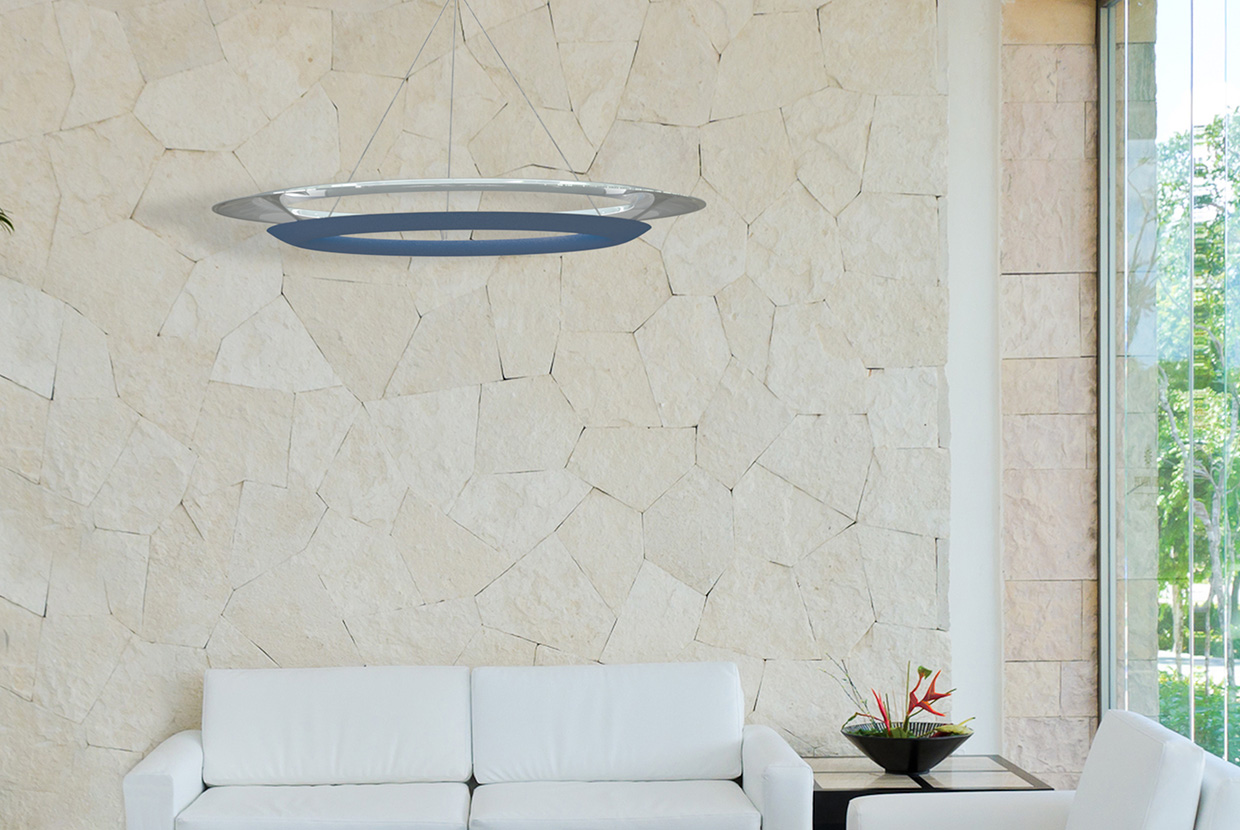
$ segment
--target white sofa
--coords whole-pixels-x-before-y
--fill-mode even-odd
[[[127,830],[620,830],[812,830],[812,774],[807,764],[769,727],[744,724],[744,702],[736,667],[725,662],[645,665],[499,668],[389,667],[207,671],[204,685],[202,730],[177,733],[158,746],[124,778]]]
[[[1205,752],[1183,737],[1138,714],[1112,710],[1105,715],[1093,743],[1076,791],[923,793],[868,796],[849,802],[847,830],[962,830],[1206,830],[1240,830],[1240,769]]]

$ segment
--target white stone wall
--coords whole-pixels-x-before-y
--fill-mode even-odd
[[[118,827],[121,775],[164,736],[196,724],[205,667],[730,659],[740,664],[753,720],[775,724],[803,750],[843,750],[836,731],[849,709],[823,658],[850,657],[860,683],[898,685],[907,660],[945,666],[948,457],[944,433],[946,316],[940,213],[945,177],[946,103],[935,0],[471,0],[576,169],[592,179],[651,185],[702,196],[709,206],[617,249],[558,257],[419,261],[340,257],[282,247],[256,225],[217,218],[208,207],[223,197],[346,177],[438,8],[433,2],[253,2],[249,0],[5,4],[0,15],[0,203],[18,227],[0,240],[0,808],[5,827]],[[559,176],[556,156],[467,14],[456,62],[454,174]],[[434,39],[362,166],[358,178],[442,176],[446,159],[448,40]]]

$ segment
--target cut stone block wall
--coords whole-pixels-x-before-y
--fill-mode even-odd
[[[205,667],[729,659],[739,662],[753,720],[773,724],[805,751],[845,751],[837,730],[850,710],[824,658],[849,657],[863,685],[898,687],[907,662],[949,665],[945,604],[948,456],[943,431],[947,310],[939,211],[945,185],[946,94],[935,0],[666,0],[532,0],[473,3],[580,174],[701,195],[710,205],[620,248],[560,257],[418,261],[323,255],[280,246],[258,226],[212,215],[211,203],[264,189],[346,178],[439,7],[431,2],[10,2],[0,14],[0,196],[17,229],[0,242],[0,807],[5,827],[119,827],[121,775],[160,739],[197,723]],[[563,177],[559,159],[467,15],[456,55],[455,175]],[[359,179],[444,175],[450,52],[441,27],[358,172]]]

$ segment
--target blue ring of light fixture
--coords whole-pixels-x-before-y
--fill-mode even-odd
[[[549,254],[598,249],[622,244],[638,237],[651,227],[646,222],[594,214],[497,211],[459,211],[455,212],[416,212],[350,215],[293,221],[272,225],[267,232],[286,243],[311,250],[351,254],[401,256],[489,256]],[[357,234],[442,230],[484,230],[544,232],[551,235],[523,238],[471,240],[410,240],[357,237]]]

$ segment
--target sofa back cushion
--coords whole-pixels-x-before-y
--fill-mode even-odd
[[[203,695],[203,781],[209,785],[276,785],[359,784],[467,781],[471,771],[469,672],[465,667],[355,667],[345,668],[238,670],[207,670]]]
[[[1207,753],[1205,757],[1205,762],[1195,830],[1240,830],[1240,767]]]
[[[479,783],[538,781],[593,781],[731,779],[741,774],[741,739],[744,715],[744,701],[736,665],[729,663],[673,663],[639,665],[485,668],[472,671],[473,700],[474,776]]]
[[[1204,758],[1202,750],[1187,739],[1140,715],[1128,711],[1112,710],[1105,714],[1088,755],[1070,811],[1066,830],[1192,830],[1201,787]]]

